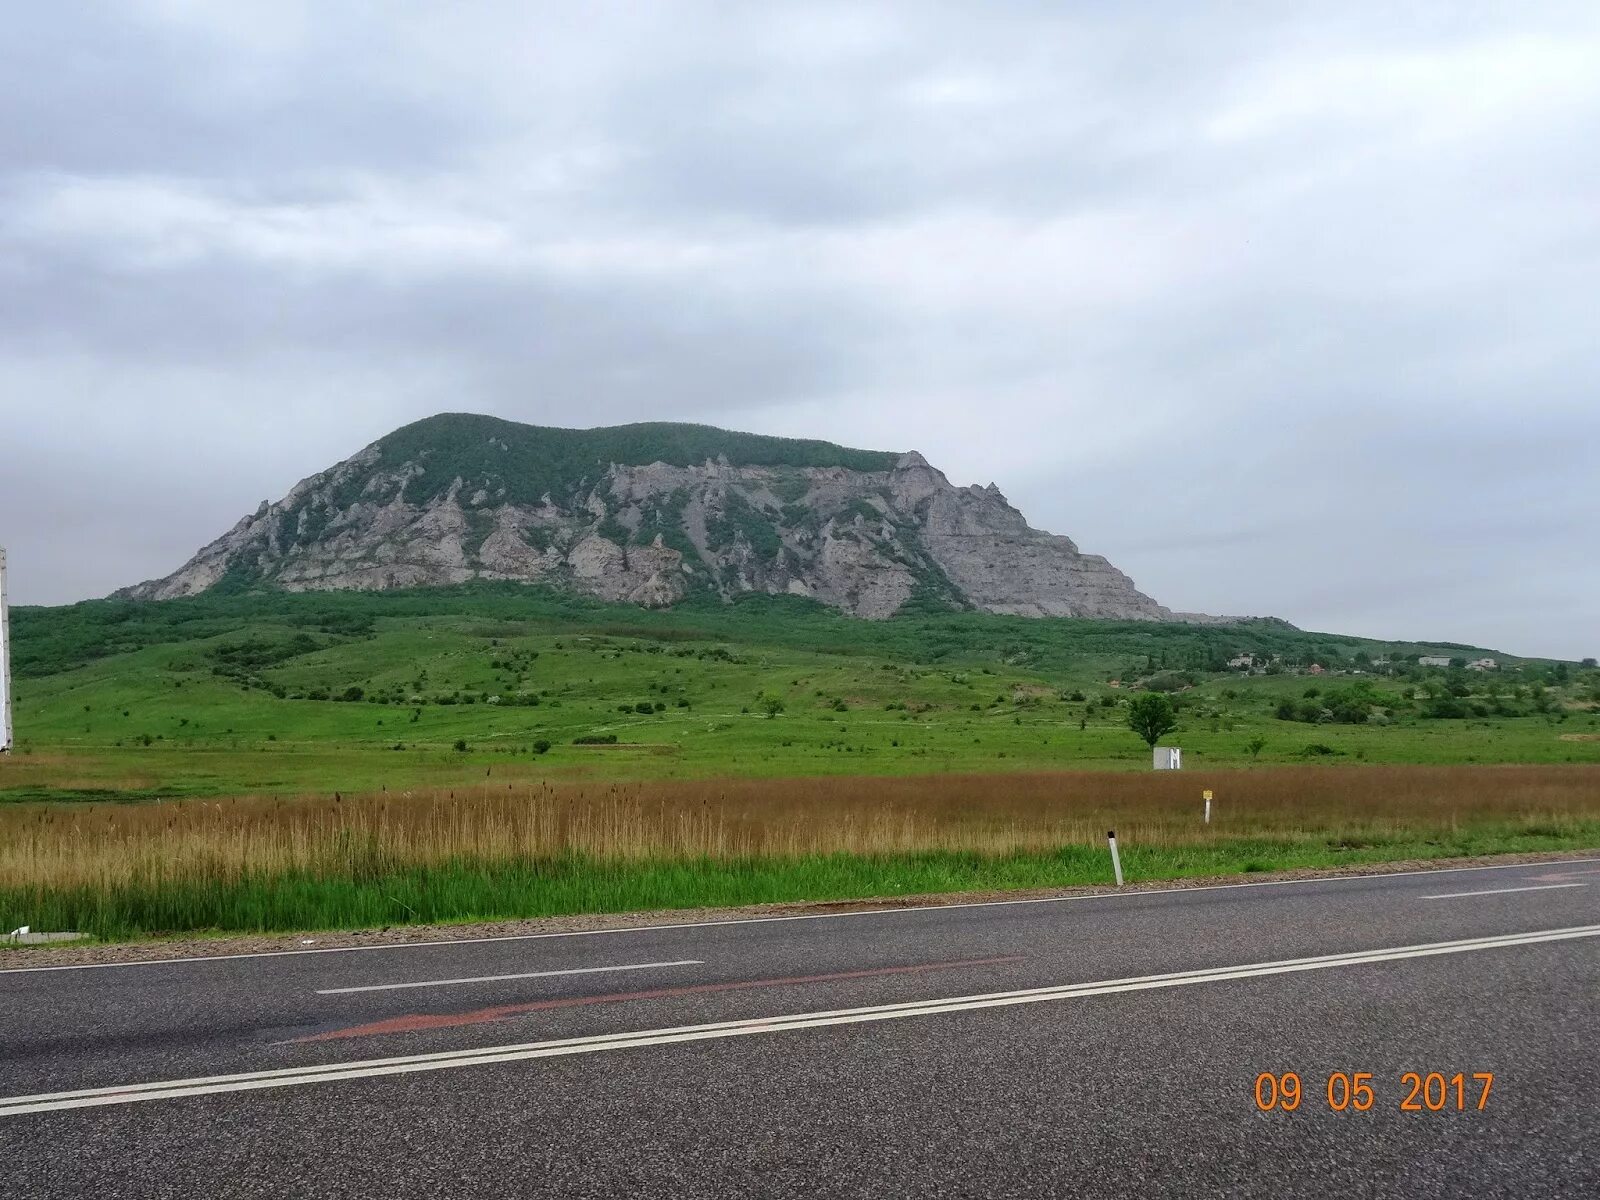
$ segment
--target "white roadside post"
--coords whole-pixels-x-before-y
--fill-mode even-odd
[[[1116,884],[1119,887],[1123,885],[1123,876],[1118,849],[1115,831],[1111,829],[1108,833],[1108,840]]]
[[[10,754],[13,741],[12,697],[9,655],[9,617],[6,584],[6,551],[0,546],[0,754]]]
[[[1209,825],[1211,818],[1211,805],[1213,797],[1213,791],[1209,789],[1203,790],[1204,808],[1204,823]]]

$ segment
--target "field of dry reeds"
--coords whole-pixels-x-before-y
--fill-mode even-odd
[[[85,928],[108,936],[202,928],[305,928],[880,894],[962,888],[1098,882],[1105,873],[1104,833],[1115,827],[1131,874],[1147,878],[1524,849],[1600,846],[1600,768],[1586,766],[1302,768],[1158,774],[1088,773],[486,786],[470,790],[177,801],[147,804],[8,805],[0,809],[0,923]],[[1203,787],[1215,792],[1212,824],[1201,824]]]

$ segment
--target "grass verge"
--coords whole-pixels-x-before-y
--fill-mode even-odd
[[[1105,848],[1081,844],[994,854],[946,850],[882,854],[843,853],[764,857],[605,860],[575,853],[540,859],[456,860],[359,872],[251,871],[171,878],[134,876],[115,883],[0,888],[0,925],[25,920],[40,928],[80,930],[109,941],[191,932],[257,932],[348,929],[597,913],[1101,884],[1110,882]],[[1513,823],[1461,829],[1432,836],[1394,836],[1354,845],[1321,837],[1227,838],[1209,844],[1160,847],[1122,846],[1124,868],[1130,882],[1525,852],[1580,850],[1600,845],[1600,819],[1567,822],[1560,828]]]

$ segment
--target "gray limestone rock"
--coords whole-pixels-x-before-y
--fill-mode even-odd
[[[401,430],[331,469],[300,482],[283,500],[261,506],[171,575],[118,593],[138,599],[164,599],[201,593],[223,582],[301,591],[449,585],[477,578],[541,583],[650,607],[669,606],[696,592],[730,596],[749,591],[806,596],[864,618],[888,618],[910,601],[1016,615],[1200,621],[1214,618],[1174,613],[1144,594],[1104,557],[1083,554],[1069,538],[1033,529],[995,486],[957,488],[919,453],[883,455],[670,425],[587,431],[547,430],[475,417],[440,418]],[[694,458],[685,441],[713,438],[734,450]],[[484,424],[491,435],[458,447]],[[588,446],[589,459],[560,448]]]

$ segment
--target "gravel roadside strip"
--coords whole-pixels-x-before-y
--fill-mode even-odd
[[[591,914],[440,925],[392,926],[369,930],[199,936],[120,943],[87,942],[25,947],[0,945],[0,973],[11,969],[271,953],[297,950],[408,944],[553,933],[743,920],[773,917],[944,906],[992,901],[1041,899],[1114,893],[1119,889],[1106,885],[926,894],[843,901],[790,902],[730,907]],[[1599,849],[1399,861],[1326,869],[1307,869],[1200,877],[1135,883],[1125,890],[1142,892],[1191,889],[1234,883],[1316,879],[1564,861],[1600,855]]]

